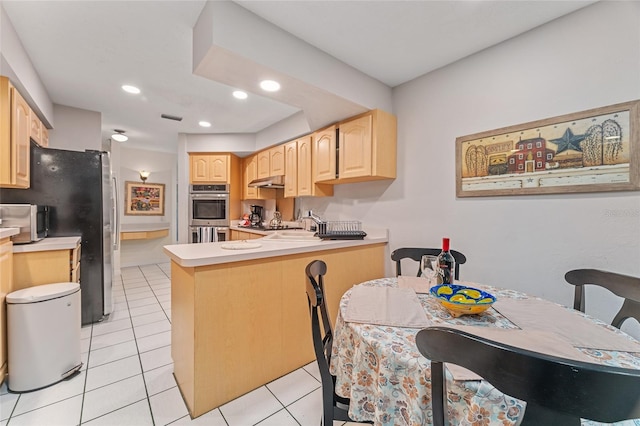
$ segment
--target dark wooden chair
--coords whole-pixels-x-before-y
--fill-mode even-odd
[[[321,378],[323,401],[323,416],[322,425],[327,426],[333,426],[333,420],[349,422],[354,422],[348,415],[349,399],[341,397],[335,393],[335,377],[330,374],[329,369],[333,339],[332,326],[327,311],[324,294],[324,279],[327,269],[325,262],[317,259],[308,264],[305,271],[307,278],[306,289],[311,319],[312,338],[317,362]],[[322,321],[322,328],[319,322]]]
[[[431,361],[431,376],[433,415],[434,426],[444,426],[446,422],[446,381],[443,362],[456,364],[473,371],[503,393],[526,402],[522,426],[565,426],[580,425],[580,418],[609,423],[630,419],[640,418],[640,370],[627,369],[563,359],[526,350],[493,341],[458,330],[444,327],[431,327],[418,332],[416,342],[419,352]]]
[[[640,324],[640,278],[620,274],[611,272],[593,269],[578,269],[569,271],[565,275],[565,280],[569,283],[575,286],[574,301],[574,309],[585,312],[585,296],[584,285],[596,285],[607,289],[618,296],[624,298],[623,305],[613,320],[611,325],[615,327],[620,328],[623,322],[629,318],[635,318]]]
[[[421,276],[422,272],[420,268],[420,263],[423,255],[432,255],[436,256],[441,253],[441,249],[433,248],[398,248],[391,253],[391,258],[396,264],[396,276],[401,275],[401,259],[411,259],[418,262],[418,266],[417,277]],[[459,272],[460,266],[466,262],[466,256],[460,252],[454,250],[450,250],[455,260],[454,280],[459,280]]]

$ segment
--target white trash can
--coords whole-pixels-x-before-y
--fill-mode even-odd
[[[78,283],[57,283],[36,286],[12,292],[6,296],[7,309],[8,353],[8,389],[13,392],[24,392],[43,388],[58,382],[72,375],[82,367],[80,339],[81,327],[81,291]]]

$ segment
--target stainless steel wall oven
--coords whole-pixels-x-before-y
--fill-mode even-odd
[[[188,210],[189,212],[189,243],[220,241],[224,241],[228,240],[229,227],[230,223],[229,212],[229,185],[225,184],[215,184],[211,185],[190,185]]]

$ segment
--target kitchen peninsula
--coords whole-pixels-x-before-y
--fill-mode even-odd
[[[310,233],[298,230],[299,238],[291,231],[245,242],[224,242],[165,246],[164,251],[171,258],[172,342],[171,352],[174,363],[174,375],[192,417],[196,417],[294,370],[314,360],[306,288],[305,266],[314,259],[321,259],[328,264],[325,288],[330,317],[336,318],[340,297],[356,283],[385,276],[388,237],[386,230],[367,230],[368,236],[363,240],[322,240],[309,238]]]

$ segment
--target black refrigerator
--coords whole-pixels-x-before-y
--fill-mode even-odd
[[[82,303],[81,308],[82,325],[100,321],[110,314],[113,308],[112,285],[112,266],[114,234],[113,222],[116,218],[115,199],[113,195],[114,182],[112,178],[109,153],[98,151],[74,151],[43,148],[31,142],[30,189],[0,189],[0,200],[4,203],[30,203],[50,206],[50,218],[49,237],[81,236],[80,282]]]

